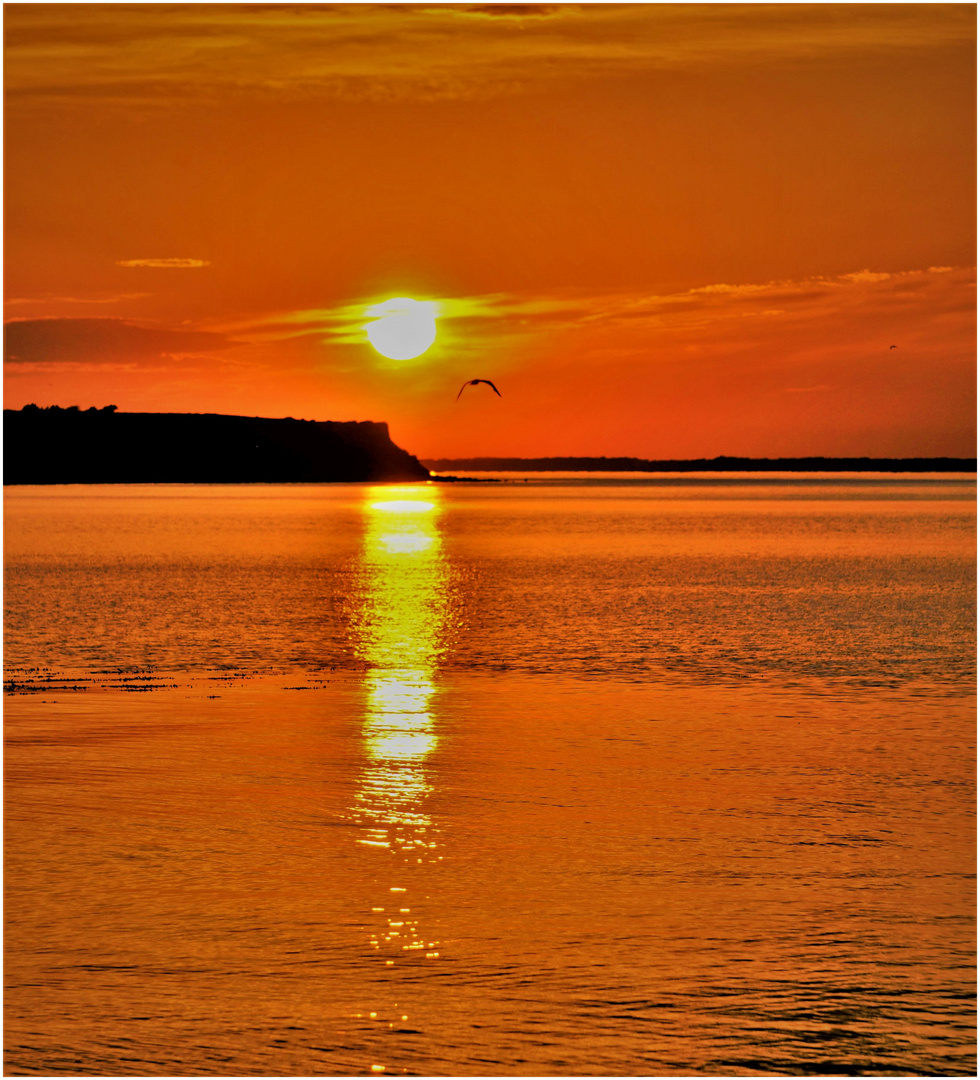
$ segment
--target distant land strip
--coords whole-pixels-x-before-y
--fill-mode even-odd
[[[499,472],[586,471],[595,472],[698,472],[744,471],[765,472],[936,472],[975,473],[977,468],[977,458],[930,457],[900,458],[841,457],[749,458],[745,457],[720,456],[710,459],[676,459],[652,460],[628,457],[467,458],[463,459],[423,459],[422,464],[430,470],[437,472],[461,470]]]

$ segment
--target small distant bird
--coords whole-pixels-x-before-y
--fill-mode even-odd
[[[890,349],[894,349],[897,348],[897,345],[892,345],[891,344]]]
[[[464,389],[468,386],[474,386],[481,383],[487,384],[498,396],[502,396],[495,386],[490,380],[484,379],[472,379],[463,384],[455,400],[458,401]]]

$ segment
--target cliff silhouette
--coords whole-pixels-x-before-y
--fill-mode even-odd
[[[4,410],[4,484],[131,483],[199,483],[413,481],[429,479],[429,472],[418,460],[392,443],[386,423],[317,421],[210,414],[162,413],[121,413],[113,406],[89,409],[27,406],[20,410]]]

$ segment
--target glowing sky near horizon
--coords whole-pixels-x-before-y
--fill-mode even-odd
[[[673,457],[732,455],[973,455],[975,443],[975,8],[970,5],[846,5],[320,6],[19,4],[6,6],[6,407],[50,404],[388,421],[395,441],[421,456],[595,454]],[[398,297],[430,305],[411,342],[372,346],[369,310]],[[455,394],[464,379],[491,378],[505,396],[499,400]]]

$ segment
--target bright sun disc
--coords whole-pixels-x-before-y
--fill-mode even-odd
[[[367,309],[366,314],[374,319],[365,328],[369,341],[378,352],[391,359],[404,360],[416,358],[425,352],[434,342],[436,335],[436,304],[430,301],[418,301],[408,298],[393,298]]]

